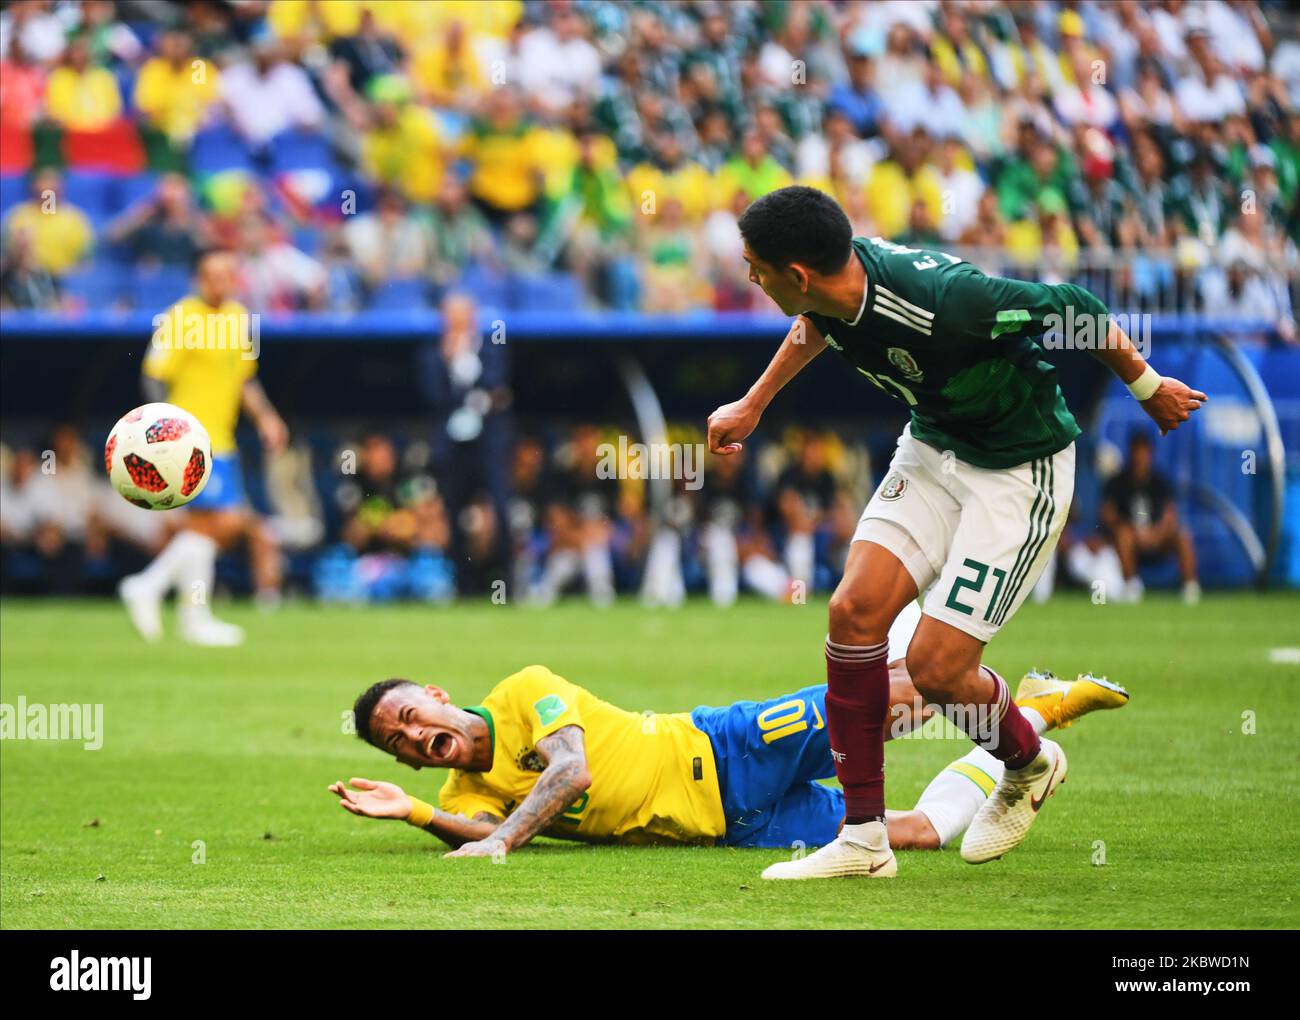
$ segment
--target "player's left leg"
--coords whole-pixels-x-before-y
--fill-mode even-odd
[[[988,470],[959,462],[949,484],[963,507],[948,558],[938,580],[926,597],[924,615],[908,653],[908,671],[923,697],[944,706],[950,720],[1006,766],[993,796],[981,808],[963,841],[963,858],[975,864],[1002,856],[1022,841],[1044,802],[1065,778],[1067,763],[1064,753],[1052,741],[1042,741],[1013,701],[1006,681],[980,662],[984,646],[1025,600],[1046,563],[1065,524],[1073,491],[1073,446],[1058,453],[1012,469]]]

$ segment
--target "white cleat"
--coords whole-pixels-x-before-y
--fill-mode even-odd
[[[243,629],[236,625],[227,623],[211,618],[201,620],[183,622],[180,629],[181,638],[190,644],[209,647],[232,647],[240,645],[244,642],[245,636]]]
[[[1064,751],[1052,741],[1043,738],[1039,755],[1028,765],[1018,770],[1005,769],[1001,780],[979,810],[964,836],[961,847],[961,858],[970,863],[981,863],[1001,857],[1022,842],[1045,800],[1054,794],[1058,786],[1065,781],[1068,765]]]
[[[161,595],[135,574],[125,578],[119,583],[117,591],[124,604],[133,625],[144,640],[150,643],[159,641],[163,633],[161,614]]]
[[[834,841],[811,854],[795,860],[775,863],[764,870],[761,877],[766,880],[798,880],[859,877],[864,878],[893,878],[897,872],[897,862],[889,846],[884,824],[879,821],[845,828],[864,831],[865,839],[854,838],[842,832]]]

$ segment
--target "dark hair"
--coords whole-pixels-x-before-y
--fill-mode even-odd
[[[355,730],[358,737],[373,746],[378,746],[372,736],[370,725],[373,712],[377,705],[388,692],[396,688],[407,685],[419,687],[414,682],[404,679],[394,678],[378,682],[372,685],[356,699],[353,709],[353,717]]]
[[[739,219],[739,229],[751,252],[760,259],[778,268],[797,263],[823,274],[830,274],[842,269],[851,256],[852,227],[848,218],[835,200],[823,192],[806,186],[789,186],[768,193],[751,204]]]
[[[1128,446],[1130,450],[1140,447],[1152,448],[1153,444],[1152,437],[1148,429],[1136,428],[1129,433],[1128,440]]]

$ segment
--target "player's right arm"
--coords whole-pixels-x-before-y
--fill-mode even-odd
[[[756,428],[761,416],[777,393],[826,347],[826,340],[807,317],[801,315],[794,323],[769,365],[743,398],[718,408],[709,416],[707,424],[709,448],[712,453],[726,455],[740,452],[743,442]]]
[[[351,813],[372,818],[403,820],[434,835],[451,846],[456,847],[488,838],[502,822],[501,818],[487,811],[478,812],[471,818],[441,810],[410,796],[396,784],[353,777],[348,784],[336,782],[328,788],[340,798],[340,805]]]

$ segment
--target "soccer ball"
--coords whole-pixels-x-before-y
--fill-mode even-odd
[[[131,503],[150,510],[172,509],[188,503],[200,493],[208,481],[212,467],[211,443],[206,429],[194,415],[170,403],[155,402],[135,408],[118,420],[107,438],[104,454],[106,471],[114,488]]]

